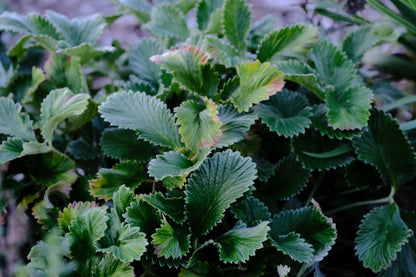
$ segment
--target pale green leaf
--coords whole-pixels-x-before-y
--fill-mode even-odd
[[[252,227],[258,224],[263,221],[265,222],[270,220],[271,215],[268,210],[267,206],[266,206],[256,198],[254,196],[249,196],[239,200],[232,206],[231,210],[235,217],[240,220],[246,224],[250,227]]]
[[[146,162],[148,161],[157,154],[157,149],[153,145],[146,141],[139,139],[137,133],[132,130],[112,128],[109,128],[103,131],[100,141],[101,148],[105,155],[117,159],[124,160],[134,160],[140,162]]]
[[[45,140],[51,145],[54,130],[57,128],[58,124],[68,118],[78,115],[82,114],[87,107],[88,103],[88,99],[91,98],[86,94],[75,94],[67,88],[59,89],[51,91],[48,95],[43,101],[41,105],[41,123],[42,135]]]
[[[0,146],[0,164],[3,164],[14,159],[21,157],[21,155],[23,151],[23,142],[21,139],[15,138],[7,138],[9,139],[3,141]]]
[[[6,69],[2,63],[0,61],[0,88],[7,88],[12,81],[15,77],[16,73],[12,64],[10,65],[9,66],[7,70]]]
[[[164,37],[172,37],[180,40],[185,41],[189,35],[189,31],[186,22],[185,17],[180,9],[171,4],[167,3],[163,3],[154,7],[151,12],[151,21],[145,24],[143,27],[151,31],[154,35]]]
[[[256,167],[250,158],[244,158],[237,152],[228,151],[217,153],[212,157],[206,159],[199,169],[195,171],[189,180],[185,190],[186,196],[186,213],[189,223],[194,234],[205,234],[221,221],[224,212],[236,199],[242,196],[244,192],[248,191],[253,182],[256,177]]]
[[[279,135],[286,137],[292,137],[305,132],[305,129],[308,128],[311,123],[310,117],[312,116],[311,109],[305,96],[297,93],[284,89],[282,91],[274,95],[268,100],[260,103],[253,108],[255,112],[259,115],[263,122],[268,126],[271,131],[275,131]]]
[[[318,28],[311,25],[294,25],[285,27],[266,35],[260,43],[258,49],[257,57],[261,62],[279,60],[287,58],[301,58],[307,56],[311,48],[312,48],[318,44],[320,35]]]
[[[58,44],[58,48],[56,52],[62,54],[69,56],[75,56],[79,57],[81,64],[83,64],[90,60],[100,56],[106,53],[115,51],[116,48],[115,48],[111,46],[103,46],[93,45],[92,43],[88,42],[84,42],[80,44],[79,45],[68,48],[67,47],[61,48],[59,48],[60,45]]]
[[[219,60],[219,62],[223,64],[228,67],[236,67],[245,60],[239,55],[238,50],[234,46],[229,43],[218,38],[213,36],[207,36],[207,44],[208,42],[207,50],[211,55],[213,57]]]
[[[366,268],[370,268],[375,272],[388,268],[397,257],[397,252],[401,251],[402,245],[407,243],[409,238],[413,233],[406,225],[401,218],[397,204],[392,204],[376,208],[366,215],[364,217],[357,234],[355,250],[358,257],[363,263]]]
[[[120,128],[137,130],[140,138],[144,139],[155,144],[165,146],[172,148],[180,148],[181,144],[179,138],[178,130],[173,116],[165,104],[155,97],[149,96],[144,93],[128,91],[128,92],[123,91],[109,96],[106,101],[99,107],[99,111],[106,121]]]
[[[115,209],[120,220],[124,219],[123,218],[122,216],[126,211],[126,210],[130,205],[133,202],[137,202],[137,199],[133,191],[124,185],[123,185],[114,193],[113,197],[114,209]]]
[[[179,152],[172,151],[159,155],[154,159],[150,161],[148,171],[150,176],[154,177],[157,180],[161,180],[167,177],[179,177],[189,173],[197,169],[202,163],[210,153],[210,147],[203,147],[193,159],[190,159],[183,154]]]
[[[155,253],[158,257],[161,256],[167,258],[180,258],[188,253],[191,247],[190,239],[191,235],[186,227],[175,224],[170,224],[166,219],[160,228],[156,229],[156,233],[152,235],[153,239],[151,243],[155,246]]]
[[[240,56],[244,57],[246,52],[247,39],[251,24],[252,19],[251,10],[244,0],[226,0],[224,5],[223,20],[223,26],[225,35],[228,40],[232,45],[238,49]]]
[[[243,111],[247,112],[253,104],[268,99],[269,97],[282,89],[284,84],[283,79],[283,73],[279,71],[277,67],[272,65],[269,63],[260,63],[258,60],[253,63],[248,62],[242,64],[237,67],[237,73],[240,79],[240,88],[230,96],[231,101],[237,108],[239,112]]]
[[[82,214],[87,210],[98,206],[99,205],[94,202],[73,202],[63,209],[59,214],[58,222],[59,224],[60,229],[64,232],[69,232],[69,225],[70,227],[72,221],[77,217],[75,216]]]
[[[199,1],[196,12],[196,17],[198,25],[199,30],[205,31],[212,20],[211,15],[213,12],[222,7],[224,0],[201,0],[203,1]]]
[[[95,263],[92,269],[93,277],[135,277],[134,269],[128,262],[124,262],[117,258],[111,255],[105,255],[102,257],[94,259]]]
[[[32,124],[33,124],[28,115],[22,113],[22,106],[11,99],[3,97],[0,97],[0,133],[8,135],[15,136],[20,139],[26,141],[36,141],[35,133],[34,133]]]
[[[128,207],[126,212],[123,216],[129,224],[130,226],[135,227],[139,227],[142,232],[146,233],[148,237],[155,232],[156,228],[160,226],[161,221],[161,217],[159,212],[151,206],[145,202],[141,200],[138,202],[131,202],[130,206]]]
[[[166,198],[160,193],[156,193],[148,195],[141,195],[141,199],[142,199],[150,205],[158,210],[165,215],[168,216],[177,223],[180,224],[184,222],[185,218],[184,210],[185,200],[179,197],[174,197]]]
[[[276,238],[270,238],[272,245],[285,254],[289,255],[293,259],[299,262],[310,262],[313,258],[314,250],[311,244],[305,242],[305,239],[301,238],[300,235],[294,232],[288,234],[280,235]]]
[[[220,246],[220,258],[223,262],[228,263],[228,262],[232,263],[245,262],[249,260],[250,256],[254,256],[256,250],[263,247],[263,243],[267,238],[267,232],[271,229],[267,226],[269,223],[268,221],[264,221],[258,224],[257,226],[249,227],[248,228],[246,224],[239,221],[234,227],[233,229],[222,235],[215,240]]]
[[[368,125],[359,136],[353,138],[353,145],[357,154],[359,159],[376,167],[384,181],[396,188],[411,180],[416,175],[416,159],[415,154],[406,137],[396,121],[389,115],[383,114],[385,112],[373,109]]]
[[[205,146],[211,147],[218,143],[219,138],[221,135],[220,127],[221,123],[217,114],[217,107],[211,100],[206,100],[202,103],[197,101],[189,100],[181,104],[181,106],[175,108],[175,116],[177,119],[177,123],[180,127],[178,132],[182,135],[182,140],[185,144],[187,148],[195,152],[199,149]]]

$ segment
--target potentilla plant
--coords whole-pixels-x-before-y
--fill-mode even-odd
[[[98,15],[71,19],[55,12],[24,15],[6,12],[0,15],[0,29],[20,34],[19,40],[7,51],[11,66],[0,65],[5,77],[1,81],[0,116],[2,180],[2,190],[11,192],[32,219],[26,265],[18,267],[16,274],[23,276],[235,276],[305,276],[314,270],[317,275],[326,268],[325,258],[336,245],[337,229],[332,215],[349,208],[373,205],[354,218],[357,225],[361,222],[354,241],[356,256],[363,266],[384,276],[400,276],[414,267],[414,214],[395,200],[396,194],[412,180],[416,172],[416,161],[413,148],[398,122],[385,111],[373,107],[374,100],[380,101],[359,73],[357,66],[368,48],[398,39],[389,25],[368,24],[346,36],[341,48],[335,45],[311,24],[298,24],[277,29],[268,17],[252,24],[251,6],[243,0],[182,0],[178,1],[158,1],[153,5],[145,1],[117,1],[121,13],[110,17]],[[137,45],[126,51],[115,41],[111,47],[99,45],[97,41],[105,29],[122,13],[133,13],[150,36],[141,39]],[[34,65],[29,74],[18,71],[25,57],[30,57],[33,48],[43,48],[48,59],[44,65]],[[346,196],[351,191],[367,191],[368,198],[359,202]],[[192,28],[187,25],[187,14],[195,14],[197,26]],[[388,195],[377,199],[377,192],[387,189]],[[97,89],[96,79],[105,80]],[[6,223],[13,220],[4,215]]]

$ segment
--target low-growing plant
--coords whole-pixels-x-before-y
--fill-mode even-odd
[[[403,93],[389,84],[363,74],[362,59],[369,48],[397,40],[398,36],[390,25],[359,20],[360,28],[347,34],[338,47],[313,24],[298,24],[277,29],[269,16],[252,24],[251,6],[243,0],[221,0],[139,1],[115,1],[120,7],[118,15],[107,17],[98,14],[71,19],[53,11],[24,15],[8,12],[0,14],[0,30],[21,34],[15,44],[9,47],[0,67],[0,130],[1,136],[0,155],[4,238],[10,235],[4,227],[15,220],[7,215],[9,194],[29,216],[30,232],[26,236],[28,248],[20,250],[28,256],[14,273],[19,276],[236,276],[305,276],[312,272],[319,277],[322,272],[334,275],[339,267],[357,272],[380,272],[380,276],[414,276],[416,271],[414,230],[416,219],[412,202],[416,169],[412,127],[395,119],[391,111],[413,111],[403,106]],[[149,35],[127,51],[115,40],[112,46],[98,45],[99,37],[112,22],[125,13],[133,13]],[[187,14],[195,14],[196,27],[189,27]],[[36,58],[38,48],[45,52],[46,62]],[[365,269],[352,269],[359,260]]]

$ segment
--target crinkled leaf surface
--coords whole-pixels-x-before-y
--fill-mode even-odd
[[[284,84],[283,79],[283,73],[279,71],[277,67],[272,65],[269,62],[261,64],[258,60],[253,63],[249,62],[241,64],[237,68],[237,73],[240,78],[240,88],[232,94],[231,101],[237,108],[239,112],[243,111],[247,112],[252,105],[260,101],[267,100],[272,95],[281,90]]]
[[[240,220],[248,226],[252,227],[258,224],[262,221],[269,221],[271,216],[266,205],[259,200],[253,196],[249,196],[239,200],[232,206],[231,210],[235,217]]]
[[[74,202],[65,207],[59,214],[59,216],[58,220],[59,226],[63,232],[68,232],[72,221],[76,218],[76,216],[83,213],[87,210],[99,206],[94,202]]]
[[[114,193],[123,185],[133,189],[139,186],[143,182],[148,179],[145,169],[140,165],[136,162],[131,161],[127,161],[116,164],[112,169],[104,168],[100,169],[98,173],[98,178],[90,181],[90,193],[95,197],[108,200],[112,198]]]
[[[175,115],[177,119],[177,123],[180,127],[178,132],[182,135],[182,140],[188,148],[195,152],[200,148],[207,146],[211,147],[219,142],[217,141],[221,135],[220,129],[221,123],[219,118],[217,115],[217,107],[211,100],[206,100],[205,103],[200,103],[196,101],[191,100],[181,103],[181,106],[175,108]]]
[[[212,157],[206,159],[199,169],[195,171],[189,180],[185,190],[186,196],[186,214],[193,234],[205,234],[215,226],[221,219],[225,210],[249,189],[256,177],[256,167],[250,158],[244,158],[237,152],[228,151],[217,153]]]
[[[150,205],[159,210],[160,212],[169,217],[177,223],[180,224],[185,221],[185,216],[184,211],[185,199],[178,197],[171,197],[167,198],[162,195],[164,194],[158,193],[147,195],[141,195],[141,199],[148,203]]]
[[[100,141],[100,145],[103,152],[107,156],[125,161],[126,160],[134,160],[140,162],[146,162],[148,161],[157,154],[157,150],[153,145],[148,142],[138,138],[136,131],[125,129],[110,128],[112,129],[106,129],[102,134]]]
[[[8,135],[14,136],[24,141],[36,141],[35,134],[33,130],[33,124],[28,115],[22,114],[22,106],[11,99],[3,97],[0,97],[0,133]]]
[[[123,218],[122,216],[126,211],[126,210],[130,205],[132,202],[136,202],[138,201],[133,191],[124,185],[123,185],[114,193],[113,198],[114,208],[120,220],[124,219]]]
[[[181,146],[177,127],[173,116],[165,104],[155,97],[147,95],[141,92],[134,92],[130,91],[126,92],[123,91],[109,96],[106,101],[99,107],[99,111],[105,120],[120,128],[137,130],[140,138],[144,139],[157,145],[166,146],[172,148],[180,148]]]
[[[92,269],[94,277],[134,277],[134,269],[128,262],[124,262],[117,258],[111,255],[103,255],[105,256],[94,259],[95,263]]]
[[[310,117],[312,116],[311,109],[306,98],[301,94],[283,89],[282,91],[274,95],[268,100],[260,103],[253,108],[255,112],[259,115],[263,122],[268,126],[271,131],[274,131],[285,137],[292,137],[305,132],[305,129],[308,128],[311,123]]]
[[[413,178],[416,173],[416,159],[415,154],[407,139],[396,120],[382,111],[373,109],[368,125],[359,136],[353,138],[353,145],[357,154],[359,159],[376,167],[385,182],[397,188]]]
[[[226,0],[224,5],[223,18],[223,26],[225,35],[228,40],[232,45],[238,49],[240,56],[245,56],[247,41],[248,34],[250,29],[252,18],[250,7],[246,3],[244,0]]]
[[[139,227],[142,232],[146,233],[148,237],[155,232],[155,229],[159,227],[161,222],[161,217],[159,212],[154,208],[148,204],[144,201],[141,200],[137,202],[131,202],[130,206],[128,207],[126,212],[123,216],[126,220],[129,225],[133,227]]]
[[[401,218],[399,212],[398,206],[394,203],[392,204],[375,208],[365,216],[360,226],[356,240],[355,239],[356,244],[355,248],[357,257],[363,262],[364,266],[371,269],[375,272],[388,268],[397,257],[397,252],[401,251],[402,245],[407,243],[409,238],[413,233],[406,225]]]
[[[88,103],[88,99],[91,98],[86,94],[75,94],[67,88],[52,90],[48,95],[43,101],[41,105],[41,113],[42,135],[46,141],[50,144],[52,143],[52,139],[53,133],[59,123],[60,123],[66,119],[74,116],[82,114],[87,107]]]
[[[202,163],[210,153],[210,147],[203,147],[198,153],[192,160],[188,158],[180,152],[171,151],[157,156],[156,158],[150,161],[148,171],[150,176],[154,177],[158,180],[162,180],[166,177],[176,177],[183,176],[197,169]]]
[[[153,239],[151,243],[155,246],[155,253],[158,257],[162,256],[166,258],[180,258],[188,253],[191,247],[190,239],[191,235],[186,227],[180,225],[174,224],[170,224],[166,219],[160,227],[156,231],[152,236]]]
[[[272,32],[265,36],[261,42],[258,48],[257,58],[262,62],[273,60],[283,59],[288,57],[299,58],[305,57],[313,47],[319,43],[319,38],[320,34],[318,28],[311,25],[294,25],[281,28],[280,30]]]
[[[271,242],[273,246],[274,246],[280,251],[288,255],[293,259],[299,262],[310,262],[313,258],[314,254],[314,250],[311,244],[307,243],[304,239],[300,237],[300,234],[293,232],[284,235],[280,235],[275,238],[271,238]]]

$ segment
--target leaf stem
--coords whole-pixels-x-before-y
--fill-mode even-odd
[[[306,271],[308,267],[307,268],[307,263],[303,263],[302,267],[301,267],[296,276],[297,277],[301,277]]]
[[[362,201],[350,204],[325,212],[325,214],[329,215],[332,214],[345,210],[355,207],[359,206],[377,204],[388,204],[393,202],[394,201],[393,197],[395,193],[395,189],[392,186],[390,194],[386,197],[378,199]]]
[[[312,179],[313,186],[311,191],[306,201],[305,202],[304,206],[305,206],[309,205],[320,184],[321,183],[324,176],[324,173],[321,173],[317,180],[315,181]]]

